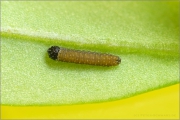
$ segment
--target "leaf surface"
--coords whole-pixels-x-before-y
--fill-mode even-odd
[[[178,23],[179,14],[178,1],[168,2],[123,2],[84,2],[80,1],[76,2],[57,1],[49,2],[36,2],[32,1],[26,2],[13,2],[3,1],[1,4],[2,15],[1,22],[1,78],[2,104],[9,105],[50,105],[79,104],[93,102],[100,102],[121,99],[163,87],[178,83],[178,60],[179,36],[178,32],[179,28]],[[56,45],[69,48],[107,53],[118,55],[122,59],[122,63],[118,66],[114,67],[104,67],[67,63],[54,61],[47,57],[47,49],[52,45]]]

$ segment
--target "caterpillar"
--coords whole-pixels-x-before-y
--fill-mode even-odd
[[[47,51],[50,58],[54,60],[56,60],[64,62],[68,62],[80,64],[85,64],[101,66],[115,66],[120,64],[121,63],[121,59],[117,56],[109,54],[101,53],[86,51],[77,50],[69,49],[61,47],[55,46],[51,46]]]

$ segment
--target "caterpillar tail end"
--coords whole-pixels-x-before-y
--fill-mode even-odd
[[[59,50],[60,52],[60,47],[56,46],[51,46],[47,51],[50,58],[54,60],[57,60],[58,54]]]
[[[121,58],[119,56],[117,60],[116,59],[118,65],[119,64],[121,63]]]

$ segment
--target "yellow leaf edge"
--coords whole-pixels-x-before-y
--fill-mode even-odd
[[[1,105],[1,119],[148,119],[146,118],[153,119],[179,119],[179,84],[176,84],[171,86],[156,90],[139,95],[125,99],[115,101],[99,103],[89,104],[74,105],[58,106],[7,106]]]

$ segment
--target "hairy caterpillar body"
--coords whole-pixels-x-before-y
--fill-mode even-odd
[[[76,50],[64,48],[56,46],[51,46],[53,47],[49,48],[47,52],[48,52],[49,57],[53,59],[53,60],[57,60],[59,61],[75,63],[80,64],[85,64],[101,66],[115,66],[119,64],[120,64],[121,60],[118,56],[113,55],[109,54],[101,53],[86,51]]]

